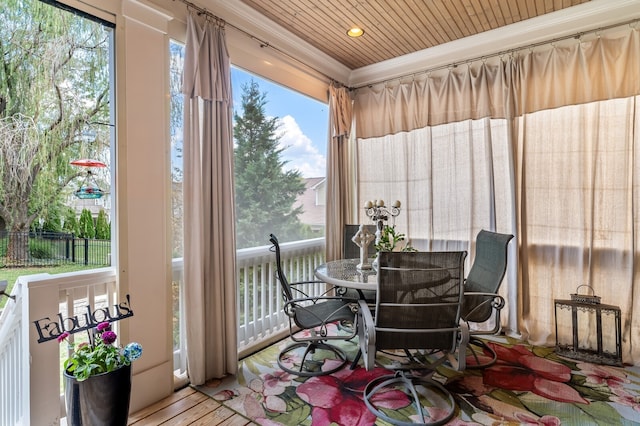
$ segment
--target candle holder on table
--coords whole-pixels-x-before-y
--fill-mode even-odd
[[[386,206],[384,200],[380,199],[380,200],[367,201],[364,206],[365,212],[366,215],[373,220],[376,226],[375,239],[375,245],[377,246],[380,242],[383,229],[387,221],[391,219],[393,225],[395,225],[395,219],[400,213],[401,202],[397,199],[390,207]],[[372,263],[372,267],[377,268],[377,252],[376,257]]]

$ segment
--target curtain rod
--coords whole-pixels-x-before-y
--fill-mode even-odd
[[[306,63],[294,57],[280,49],[246,31],[245,30],[227,22],[223,19],[217,16],[205,8],[203,8],[187,0],[177,0],[183,3],[189,8],[191,8],[198,12],[199,15],[204,15],[214,19],[219,23],[223,25],[227,25],[242,33],[249,38],[258,42],[261,48],[269,48],[297,63],[327,79],[331,83],[337,83],[346,87],[343,83],[338,81]]]
[[[580,32],[565,36],[506,50],[491,54],[479,56],[472,58],[415,72],[402,75],[392,78],[376,81],[352,88],[349,90],[356,90],[365,87],[371,87],[375,85],[400,80],[408,77],[431,73],[432,72],[448,68],[455,68],[459,65],[466,64],[473,62],[512,54],[519,51],[530,49],[541,46],[553,44],[557,42],[572,39],[579,39],[583,36],[589,34],[597,33],[618,27],[622,27],[626,25],[630,26],[640,21],[640,18],[631,20],[606,26],[591,30]]]

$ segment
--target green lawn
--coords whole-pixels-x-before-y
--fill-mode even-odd
[[[70,272],[92,269],[99,268],[95,265],[87,265],[65,264],[67,265],[53,266],[30,267],[4,268],[0,268],[0,280],[7,280],[8,286],[7,293],[11,294],[14,285],[19,276],[23,276],[44,273],[56,274]],[[0,309],[2,309],[8,300],[5,296],[0,299]]]

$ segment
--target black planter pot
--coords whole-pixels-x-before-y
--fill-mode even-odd
[[[65,399],[67,415],[67,424],[73,426],[127,426],[131,389],[131,366],[129,365],[109,373],[105,373],[90,377],[86,380],[79,382],[72,376],[64,372],[65,384]]]

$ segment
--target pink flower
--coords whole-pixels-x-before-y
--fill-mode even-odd
[[[499,361],[494,365],[483,370],[483,380],[486,385],[517,391],[529,391],[548,399],[561,402],[589,404],[576,390],[566,384],[571,378],[571,369],[565,365],[537,356],[522,345],[516,345],[510,348],[489,342],[487,343],[495,350]]]
[[[520,421],[522,425],[528,425],[551,426],[560,426],[561,424],[560,419],[554,416],[547,415],[537,418],[530,414],[518,413],[514,416]]]
[[[58,344],[59,343],[67,339],[66,338],[71,334],[65,331],[57,337]]]
[[[375,423],[376,417],[366,406],[363,400],[363,390],[371,380],[381,376],[390,374],[389,370],[380,367],[370,371],[359,367],[353,370],[343,369],[331,375],[312,377],[296,388],[296,392],[303,400],[313,406],[312,413],[312,425],[326,425],[335,424],[355,426],[368,426]],[[373,401],[378,407],[394,409],[405,407],[409,404],[409,398],[401,391],[395,389],[375,394]],[[328,361],[326,367],[331,368]]]
[[[103,340],[105,344],[111,344],[115,342],[117,338],[117,336],[115,332],[111,331],[105,331],[102,335],[102,340]]]
[[[266,396],[278,395],[282,394],[285,390],[287,386],[291,385],[292,379],[292,375],[281,370],[277,370],[270,374],[266,374],[262,375],[263,383],[263,394]]]
[[[100,322],[96,327],[96,329],[98,332],[102,332],[106,330],[110,330],[110,323],[108,322]]]
[[[613,394],[610,398],[611,401],[627,406],[631,407],[634,411],[640,412],[640,397],[632,394],[626,391],[621,388],[612,388]]]
[[[544,415],[539,417],[520,404],[514,404],[496,399],[487,395],[481,395],[478,398],[479,407],[484,407],[472,414],[473,420],[482,425],[529,425],[552,426],[561,425],[560,421],[556,416]]]
[[[586,383],[587,383],[599,386],[607,386],[612,389],[622,388],[625,383],[629,383],[629,380],[624,372],[616,368],[599,365],[588,363],[578,363],[577,366],[586,377]]]

